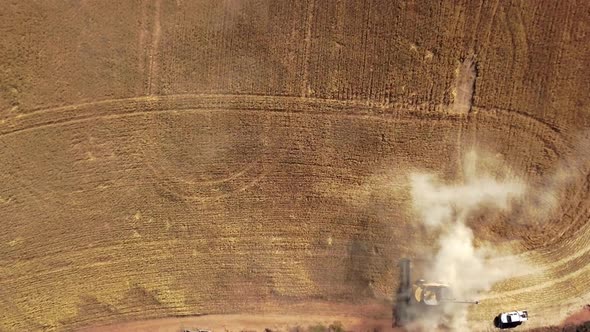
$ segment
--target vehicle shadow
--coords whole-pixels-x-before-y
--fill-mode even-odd
[[[494,318],[494,325],[496,328],[503,329],[507,329],[514,328],[522,324],[522,322],[506,323],[502,323],[500,319],[500,316],[499,315]]]

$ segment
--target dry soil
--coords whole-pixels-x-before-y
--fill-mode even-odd
[[[235,0],[41,1],[0,0],[0,330],[70,330],[137,320],[197,315],[209,322],[233,322],[242,315],[259,327],[269,316],[302,325],[337,320],[359,326],[389,322],[391,301],[398,284],[397,259],[432,250],[433,239],[418,226],[411,211],[406,176],[412,170],[431,171],[450,181],[461,178],[461,157],[473,146],[490,152],[529,183],[542,189],[547,177],[569,159],[572,178],[555,194],[560,206],[543,225],[523,225],[506,216],[484,219],[476,227],[476,235],[534,263],[538,270],[497,285],[468,315],[477,329],[490,329],[494,315],[508,308],[527,308],[531,313],[530,327],[557,323],[590,301],[590,168],[584,156],[589,146],[579,142],[590,126],[590,1],[551,1],[239,1]],[[362,314],[368,304],[376,314]]]

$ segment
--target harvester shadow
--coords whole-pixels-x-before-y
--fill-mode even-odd
[[[400,268],[400,282],[395,299],[395,305],[393,309],[393,316],[394,318],[393,327],[403,327],[414,319],[413,313],[410,309],[411,299],[411,286],[410,261],[407,259],[402,259],[399,264]]]

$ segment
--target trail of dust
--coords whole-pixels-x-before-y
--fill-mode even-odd
[[[431,266],[426,272],[427,280],[438,281],[450,284],[457,300],[473,300],[483,295],[497,282],[523,274],[535,271],[524,257],[519,258],[513,257],[512,264],[504,264],[501,259],[496,259],[500,253],[488,244],[475,245],[473,231],[469,228],[470,218],[485,209],[487,214],[502,213],[511,221],[524,224],[547,222],[563,212],[560,206],[566,196],[564,192],[583,176],[588,173],[590,157],[590,137],[587,132],[575,137],[575,144],[570,155],[566,156],[553,171],[549,173],[536,184],[524,184],[509,168],[497,161],[491,155],[474,151],[466,155],[462,167],[462,183],[456,184],[443,183],[434,174],[415,173],[410,176],[411,191],[413,207],[423,225],[430,231],[438,235],[438,248]],[[429,317],[419,322],[419,329],[432,329],[442,324],[449,326],[453,331],[468,331],[467,318],[467,307],[458,305],[449,305],[444,308],[444,315]],[[504,297],[510,294],[500,293]]]
[[[497,254],[491,246],[483,245],[475,246],[473,232],[467,225],[468,218],[481,208],[493,209],[504,212],[510,210],[516,198],[523,196],[526,186],[507,171],[503,175],[495,176],[478,168],[478,156],[474,151],[466,155],[464,170],[464,183],[455,185],[442,183],[435,175],[417,173],[411,174],[410,179],[412,200],[414,209],[420,217],[420,221],[429,231],[439,233],[438,251],[434,256],[434,263],[426,272],[427,280],[438,281],[450,284],[456,300],[473,300],[483,292],[488,291],[497,282],[513,276],[521,272],[501,264],[497,264],[492,258]],[[450,305],[445,307],[445,317],[436,317],[434,321],[423,321],[421,328],[429,329],[444,322],[454,331],[468,331],[467,316],[467,307],[463,305]],[[519,263],[516,267],[521,270],[524,265]]]
[[[563,158],[558,164],[556,168],[538,184],[532,187],[524,202],[524,214],[519,216],[516,220],[522,223],[541,223],[553,220],[563,214],[559,209],[560,205],[565,199],[565,193],[568,188],[580,180],[582,176],[586,176],[590,167],[590,132],[584,132],[574,136],[574,146],[571,153]]]

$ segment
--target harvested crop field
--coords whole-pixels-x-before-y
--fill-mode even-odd
[[[262,330],[265,323],[283,328],[339,321],[353,329],[391,328],[391,309],[399,282],[398,261],[402,257],[431,260],[440,257],[444,229],[421,223],[410,175],[425,172],[439,179],[442,187],[468,183],[472,176],[506,177],[526,186],[526,195],[510,198],[510,207],[480,206],[462,222],[473,235],[468,247],[492,246],[494,262],[504,262],[509,278],[498,278],[489,289],[479,285],[465,294],[477,294],[480,304],[463,308],[472,331],[491,331],[494,316],[503,311],[527,308],[532,318],[517,330],[559,324],[590,301],[590,1],[323,1],[153,0],[109,2],[19,1],[2,0],[0,15],[0,293],[0,331],[112,330],[125,329],[174,331],[188,322]],[[475,166],[464,161],[477,150]],[[454,210],[458,202],[444,201]]]

